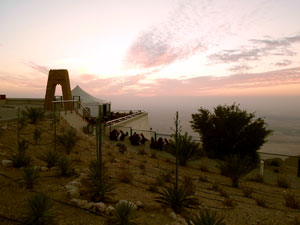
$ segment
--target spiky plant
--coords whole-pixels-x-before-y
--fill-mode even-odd
[[[193,216],[195,217],[187,218],[186,220],[187,224],[190,225],[225,225],[224,218],[225,217],[218,217],[216,213],[216,212],[211,211],[206,209],[207,210],[204,210],[200,211],[200,214]]]
[[[35,128],[33,135],[33,138],[36,144],[40,141],[42,133],[39,129]]]
[[[221,171],[221,174],[230,178],[232,182],[232,186],[234,187],[238,187],[239,182],[240,178],[246,175],[254,169],[256,168],[256,161],[253,161],[251,157],[242,157],[238,154],[234,155],[226,156],[224,161],[218,161],[218,167]]]
[[[63,145],[65,149],[67,154],[69,155],[71,151],[74,147],[75,146],[78,139],[78,138],[75,131],[71,129],[65,133],[61,135],[58,136],[58,138],[59,142]]]
[[[35,183],[37,183],[37,181],[39,177],[39,170],[34,167],[26,167],[23,172],[22,175],[23,181],[26,185],[26,188],[31,189],[32,189]]]
[[[28,141],[24,140],[23,140],[18,143],[18,149],[16,153],[14,153],[11,159],[15,168],[19,168],[25,166],[29,166],[31,162],[31,157],[27,154],[26,150],[28,149],[29,145]]]
[[[54,167],[57,163],[59,159],[59,155],[56,151],[50,150],[49,150],[43,154],[43,155],[39,158],[43,161],[47,163],[47,167],[49,168]]]
[[[23,116],[27,117],[29,119],[31,124],[36,124],[36,123],[44,118],[44,112],[42,108],[26,107],[25,111],[21,112],[23,113]]]
[[[55,210],[52,201],[42,193],[38,193],[36,194],[35,194],[29,198],[27,200],[25,204],[25,209],[24,214],[22,217],[22,224],[27,225],[47,225],[54,224]]]
[[[169,206],[173,209],[175,213],[180,213],[182,209],[187,208],[192,208],[197,205],[198,205],[198,202],[194,195],[187,191],[184,186],[180,186],[180,184],[177,188],[175,184],[172,184],[174,185],[164,187],[162,191],[158,193],[160,195],[155,200],[160,203],[164,205]]]
[[[60,175],[63,176],[70,176],[72,173],[73,172],[72,167],[72,163],[70,159],[66,156],[61,156],[58,161],[57,165],[60,171]]]
[[[200,145],[192,140],[192,136],[188,135],[187,131],[184,135],[179,134],[178,137],[177,141],[178,143],[178,159],[181,166],[186,166],[186,165],[188,162],[196,160],[200,158],[201,154],[201,152]],[[176,154],[176,146],[175,141],[171,139],[170,142],[171,146],[169,149],[170,153],[175,156]]]
[[[112,182],[110,177],[107,172],[107,169],[105,165],[105,162],[101,162],[97,160],[93,160],[89,163],[88,172],[88,185],[92,193],[92,196],[93,200],[98,201],[104,201],[108,199],[112,192],[115,188],[115,184]]]
[[[116,204],[115,210],[112,215],[112,216],[108,218],[108,221],[107,221],[109,225],[137,225],[136,220],[138,216],[137,213],[137,208],[135,204],[131,202],[123,200]]]

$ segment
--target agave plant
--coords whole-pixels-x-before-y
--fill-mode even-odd
[[[89,165],[88,170],[88,185],[90,189],[93,194],[93,200],[98,201],[104,201],[108,199],[110,194],[115,188],[115,184],[111,182],[111,180],[107,172],[107,169],[105,165],[105,162],[101,162],[97,160],[92,160]]]
[[[36,124],[36,123],[44,118],[44,112],[42,108],[26,107],[26,110],[22,112],[23,114],[23,116],[27,117],[30,121],[31,124]]]
[[[135,204],[131,202],[123,200],[116,204],[115,211],[114,211],[112,216],[108,218],[108,224],[111,225],[136,225],[138,224],[134,221],[138,218],[137,212],[137,208]]]
[[[77,136],[75,131],[71,129],[67,131],[67,132],[63,134],[58,136],[58,138],[59,142],[63,145],[65,149],[67,154],[70,154],[71,150],[73,149],[76,144],[77,140]]]
[[[69,176],[71,175],[73,171],[72,168],[72,164],[71,160],[67,157],[65,156],[61,156],[58,161],[57,165],[60,171],[60,175],[63,176]]]
[[[239,182],[240,178],[246,175],[254,169],[256,168],[256,161],[252,160],[252,158],[250,157],[242,157],[238,154],[234,155],[226,156],[224,161],[219,161],[218,163],[218,167],[221,171],[221,174],[230,178],[232,182],[232,186],[234,187],[238,187]]]
[[[185,166],[188,162],[193,161],[199,159],[201,155],[201,151],[200,147],[198,143],[193,142],[192,138],[187,132],[183,135],[179,134],[178,137],[177,141],[178,151],[178,158],[180,165]],[[170,148],[168,148],[169,150],[172,155],[176,155],[176,145],[174,140],[170,140]]]
[[[59,156],[57,152],[52,150],[50,150],[46,152],[39,158],[43,161],[47,163],[47,167],[50,168],[55,166],[59,159]]]
[[[42,133],[39,129],[35,129],[33,134],[33,138],[36,144],[40,141]]]
[[[34,167],[26,167],[24,170],[23,174],[22,172],[22,177],[25,184],[28,189],[32,189],[34,184],[37,183],[37,179],[39,178],[39,170]]]
[[[161,195],[155,199],[158,202],[164,205],[170,206],[174,211],[176,213],[180,213],[180,211],[184,208],[191,208],[199,204],[198,203],[198,202],[194,195],[187,191],[184,186],[180,186],[180,184],[177,188],[175,184],[174,184],[170,186],[166,186],[162,191],[157,194]]]
[[[47,225],[54,224],[55,211],[53,206],[53,202],[43,194],[41,193],[37,193],[32,196],[26,201],[24,214],[22,217],[22,224],[27,225]]]
[[[18,149],[16,153],[14,153],[11,159],[15,168],[19,168],[25,166],[29,166],[31,162],[31,157],[27,154],[26,150],[28,149],[29,145],[28,141],[24,140],[23,140],[18,143]]]
[[[187,218],[186,221],[188,225],[225,225],[224,218],[222,217],[218,217],[216,213],[216,212],[211,211],[206,209],[207,210],[200,211],[200,214],[195,216],[191,218]]]

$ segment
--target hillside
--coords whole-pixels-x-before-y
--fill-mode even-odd
[[[110,200],[105,203],[105,207],[114,206],[120,200],[128,200],[138,205],[138,224],[150,225],[163,224],[185,224],[182,217],[197,213],[201,210],[207,208],[217,212],[217,216],[224,216],[226,224],[295,224],[295,218],[299,217],[300,210],[290,208],[285,205],[285,197],[287,193],[296,195],[299,202],[300,178],[296,177],[295,161],[289,159],[288,167],[284,162],[280,167],[267,166],[265,173],[265,181],[260,183],[249,180],[257,174],[257,170],[250,174],[241,181],[239,188],[233,188],[229,179],[221,175],[216,168],[216,161],[204,158],[186,167],[179,167],[179,177],[180,183],[185,183],[194,190],[199,203],[198,207],[194,209],[187,209],[175,217],[171,210],[154,201],[158,195],[155,189],[162,190],[162,185],[174,180],[175,163],[173,157],[167,153],[159,151],[151,152],[148,146],[131,146],[127,139],[123,143],[127,146],[127,151],[121,153],[116,145],[119,142],[113,142],[103,137],[103,156],[107,164],[109,174],[116,183],[116,187]],[[95,138],[77,132],[78,140],[68,157],[72,160],[73,172],[70,176],[64,177],[59,175],[57,166],[47,170],[45,162],[40,159],[46,151],[53,148],[52,119],[46,119],[36,125],[28,124],[21,130],[21,137],[31,143],[27,151],[32,159],[32,164],[41,170],[39,181],[32,189],[27,189],[21,181],[22,168],[17,169],[9,165],[0,164],[0,224],[15,224],[23,216],[25,200],[35,192],[40,192],[44,193],[53,200],[56,211],[55,221],[59,224],[105,224],[108,211],[103,212],[91,202],[91,198],[86,183],[86,176],[89,162],[96,157],[96,145]],[[10,159],[17,148],[17,126],[15,122],[0,123],[0,161]],[[277,176],[286,177],[290,184],[290,188],[281,188],[277,186]],[[62,134],[71,129],[61,118],[57,127],[58,134]],[[36,144],[33,138],[33,132],[37,127],[42,133],[40,140]],[[78,187],[80,196],[69,192],[67,184]],[[58,145],[57,150],[60,155],[65,155],[65,150],[62,145]],[[88,201],[79,201],[74,198],[84,200]],[[275,173],[275,169],[281,173]]]

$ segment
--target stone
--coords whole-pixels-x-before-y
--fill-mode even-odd
[[[88,209],[92,209],[94,207],[94,203],[93,202],[89,202],[83,206],[83,208]]]
[[[155,218],[155,214],[151,214],[150,216],[151,218]]]
[[[112,206],[108,206],[105,211],[105,214],[110,215],[112,215],[113,211],[115,211],[115,208]]]
[[[77,186],[77,187],[81,186],[81,184],[79,180],[77,179],[75,180],[74,180],[68,183],[68,185]]]
[[[95,210],[99,212],[104,213],[106,209],[106,205],[102,202],[98,202],[100,203],[94,203],[95,209]]]
[[[2,165],[5,167],[9,167],[13,166],[13,164],[12,160],[2,160]]]
[[[43,166],[39,169],[41,169],[41,171],[48,171],[49,170],[48,167]]]
[[[65,188],[66,186],[68,196],[71,198],[78,198],[80,195],[79,188],[75,186],[71,185],[66,185]]]
[[[40,171],[41,169],[41,167],[39,166],[34,166],[34,170]]]
[[[4,126],[2,126],[1,129],[5,130],[9,127],[6,125]]]
[[[71,203],[75,203],[77,206],[82,207],[83,207],[89,203],[87,202],[89,201],[75,198],[72,198],[71,201]]]
[[[139,208],[144,208],[143,203],[140,201],[136,201],[136,206]]]
[[[169,217],[175,220],[176,220],[177,216],[176,216],[175,212],[170,212],[169,215]]]

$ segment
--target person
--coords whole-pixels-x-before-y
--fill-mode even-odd
[[[145,144],[146,141],[148,141],[148,139],[144,137],[143,133],[141,133],[141,138],[142,136],[141,140],[141,144]]]

